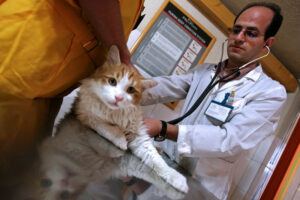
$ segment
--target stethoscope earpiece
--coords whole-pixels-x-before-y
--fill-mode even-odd
[[[267,45],[263,46],[266,48],[267,48],[268,52],[270,52],[270,47]]]

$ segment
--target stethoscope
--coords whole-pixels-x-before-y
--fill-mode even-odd
[[[177,118],[167,122],[170,124],[176,124],[178,123],[191,114],[195,111],[197,107],[201,104],[204,99],[208,94],[218,83],[226,81],[230,81],[240,76],[240,71],[245,68],[249,66],[248,65],[268,56],[270,52],[270,48],[266,45],[264,46],[267,50],[268,52],[262,56],[259,57],[250,61],[243,65],[237,68],[232,72],[225,76],[221,77],[220,78],[219,74],[221,71],[223,56],[224,48],[224,44],[225,44],[227,40],[225,40],[222,44],[222,50],[220,62],[215,66],[216,68],[216,72],[212,79],[208,85],[196,101],[189,109],[185,114]]]

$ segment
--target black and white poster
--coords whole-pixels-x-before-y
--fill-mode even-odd
[[[132,57],[132,63],[143,69],[148,74],[152,76],[158,76],[174,74],[181,74],[186,72],[197,64],[202,57],[204,53],[213,42],[213,37],[205,31],[198,25],[194,21],[171,2],[168,2],[162,10],[153,24],[147,31],[134,51]]]

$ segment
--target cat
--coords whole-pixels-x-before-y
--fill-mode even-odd
[[[101,180],[105,181],[111,177],[116,177],[133,176],[147,181],[153,184],[166,193],[167,196],[173,199],[183,198],[188,190],[187,182],[185,177],[175,170],[167,165],[157,151],[151,139],[143,122],[142,112],[139,103],[141,99],[143,90],[155,86],[155,82],[148,80],[143,80],[137,71],[132,67],[127,66],[121,63],[118,48],[113,45],[109,50],[106,62],[90,77],[82,81],[77,97],[69,114],[59,123],[55,136],[45,140],[39,150],[41,164],[36,173],[37,180],[35,184],[39,189],[34,193],[39,197],[36,199],[74,199],[85,189],[88,183]],[[123,151],[128,149],[131,151]]]

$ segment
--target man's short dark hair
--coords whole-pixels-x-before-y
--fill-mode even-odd
[[[277,4],[269,2],[252,2],[254,3],[250,3],[247,5],[239,12],[234,21],[234,25],[236,22],[236,21],[241,14],[246,10],[252,7],[264,7],[268,8],[272,10],[274,14],[273,18],[271,22],[267,28],[264,38],[265,40],[269,38],[270,37],[275,36],[279,29],[281,25],[283,20],[283,16],[281,14],[281,9]]]

